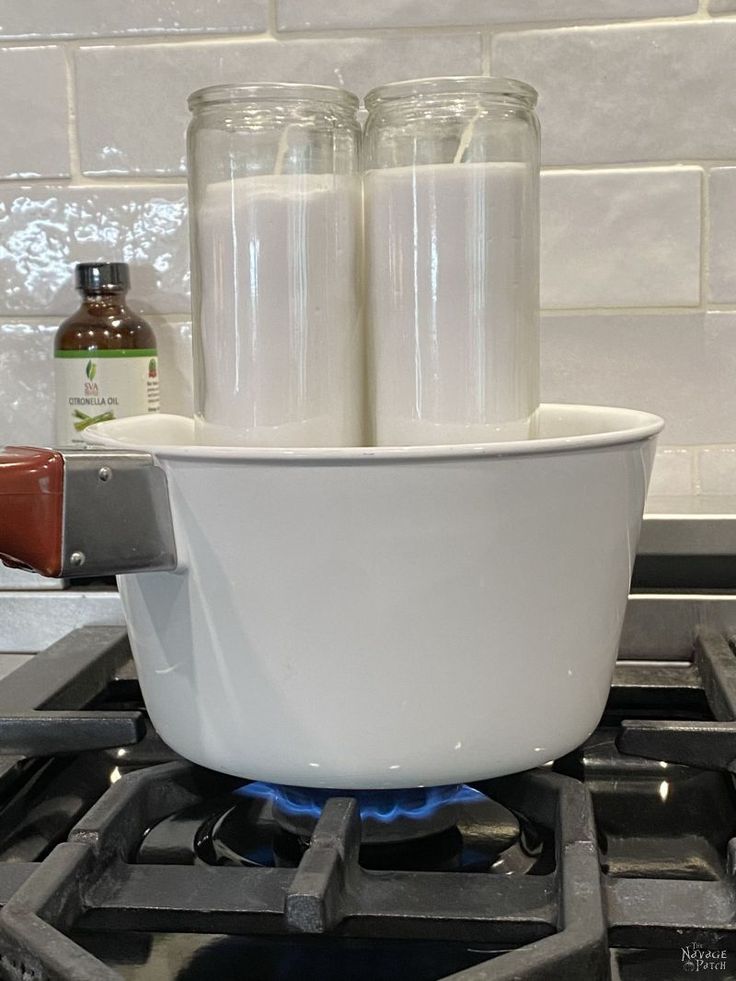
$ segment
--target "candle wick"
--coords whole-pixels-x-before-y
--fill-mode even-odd
[[[475,125],[482,113],[482,109],[479,107],[474,115],[463,131],[453,160],[453,164],[458,164],[462,162],[462,159],[473,137]]]

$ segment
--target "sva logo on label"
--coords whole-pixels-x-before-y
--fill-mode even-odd
[[[86,363],[85,374],[88,380],[85,382],[84,393],[86,397],[99,397],[99,389],[95,380],[97,369],[96,364],[91,360]]]
[[[685,973],[698,974],[702,972],[713,972],[720,971],[725,972],[727,951],[723,949],[707,948],[696,942],[692,942],[686,946],[681,948],[682,954],[681,960]]]

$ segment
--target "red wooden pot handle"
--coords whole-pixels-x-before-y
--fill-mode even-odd
[[[7,447],[0,450],[0,560],[8,566],[32,570],[51,577],[60,576],[62,565],[62,526],[64,463],[63,454],[47,449],[28,447]]]

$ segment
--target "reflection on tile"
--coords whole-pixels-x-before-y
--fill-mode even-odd
[[[343,86],[361,95],[374,85],[395,80],[430,75],[477,74],[481,68],[481,45],[479,35],[434,35],[367,39],[344,38],[288,41],[256,40],[230,44],[140,45],[82,47],[77,53],[78,120],[83,171],[91,175],[124,174],[166,175],[184,173],[185,129],[189,119],[186,97],[196,88],[217,82],[268,81],[307,82]],[[156,120],[141,137],[141,120]],[[121,81],[125,84],[125,100],[119,97]]]
[[[485,26],[513,22],[583,20],[612,20],[628,18],[641,18],[694,13],[698,8],[698,0],[596,0],[595,4],[587,0],[421,0],[374,0],[370,3],[326,3],[322,0],[277,0],[277,25],[282,30],[377,28],[467,25],[479,24]],[[736,0],[710,0],[716,2],[736,4]]]
[[[620,405],[653,411],[664,418],[666,426],[660,440],[662,445],[686,445],[736,441],[736,315],[695,313],[687,314],[544,316],[542,340],[542,400]]]
[[[188,312],[189,257],[186,218],[186,189],[161,186],[151,187],[82,188],[0,187],[0,314],[53,314],[63,316],[73,311],[78,304],[71,278],[75,261],[115,260],[131,263],[132,295],[147,312]]]
[[[0,48],[0,115],[3,127],[0,143],[0,178],[64,177],[69,174],[68,115],[66,88],[66,71],[64,54],[60,47]]]
[[[54,417],[53,342],[56,323],[0,323],[0,445],[14,444],[54,445]]]
[[[673,495],[682,496],[695,494],[694,481],[694,450],[689,447],[675,447],[661,446],[657,451],[649,491],[650,496],[666,496]]]
[[[554,171],[543,174],[541,198],[542,212],[541,302],[543,307],[627,307],[697,305],[700,293],[701,169],[694,167],[593,171]]]
[[[85,37],[110,37],[123,35],[179,34],[221,32],[249,33],[266,30],[268,0],[216,0],[205,5],[198,0],[126,0],[122,3],[101,3],[97,0],[64,0],[60,3],[50,3],[46,0],[0,0],[0,37],[21,39]]]
[[[699,493],[706,495],[736,495],[736,446],[705,447],[699,451]]]
[[[736,154],[736,129],[723,121],[736,118],[736,86],[732,84],[736,22],[720,20],[644,25],[637,24],[496,34],[490,59],[494,73],[524,79],[539,89],[544,162],[566,164],[715,159],[733,159]]]

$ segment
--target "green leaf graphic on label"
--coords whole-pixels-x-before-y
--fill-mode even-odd
[[[78,420],[73,423],[75,431],[81,432],[89,426],[102,422],[110,421],[115,418],[114,412],[108,411],[92,417],[76,409],[72,415]]]
[[[89,381],[93,381],[96,375],[96,366],[90,359],[86,366],[85,372],[87,377]]]

